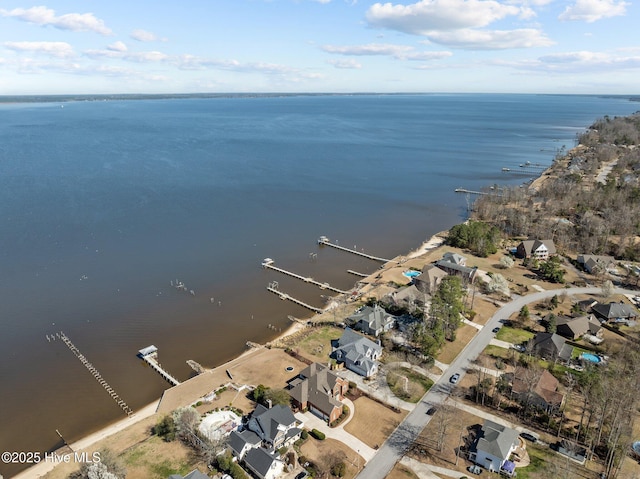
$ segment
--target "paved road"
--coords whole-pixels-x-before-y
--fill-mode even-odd
[[[494,337],[492,329],[521,309],[524,305],[548,299],[559,294],[575,295],[580,294],[599,294],[602,290],[598,287],[585,287],[563,289],[547,290],[516,298],[499,309],[449,366],[447,373],[443,375],[425,395],[415,408],[396,429],[359,474],[357,479],[384,479],[395,465],[402,457],[432,418],[425,413],[431,405],[442,404],[450,394],[453,388],[449,381],[450,376],[457,372],[463,377],[467,369],[471,368],[472,363],[486,347]],[[637,291],[615,288],[615,294],[637,294]]]

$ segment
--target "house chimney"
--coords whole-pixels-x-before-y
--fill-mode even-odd
[[[271,399],[267,399],[267,404],[269,409],[273,408],[272,407],[272,401]]]

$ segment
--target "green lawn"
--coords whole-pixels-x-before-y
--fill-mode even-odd
[[[408,402],[417,403],[422,397],[433,385],[432,380],[410,369],[402,367],[388,372],[387,377],[387,381],[393,393],[398,397]]]
[[[326,362],[328,356],[331,351],[331,340],[339,339],[344,330],[340,328],[332,326],[324,326],[319,328],[318,328],[308,335],[298,343],[296,349],[299,349],[301,354],[310,359]]]
[[[534,333],[521,329],[505,326],[504,325],[496,335],[497,339],[514,344],[519,344],[527,342],[530,339],[534,337]]]

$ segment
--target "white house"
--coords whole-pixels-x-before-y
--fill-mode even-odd
[[[508,460],[511,454],[519,445],[518,431],[493,422],[489,420],[485,420],[481,431],[477,438],[472,451],[470,457],[475,463],[493,472],[503,472],[509,475],[513,475],[515,467],[514,463]]]

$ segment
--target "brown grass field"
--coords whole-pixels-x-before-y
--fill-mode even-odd
[[[478,330],[472,326],[463,323],[456,331],[456,340],[452,342],[445,341],[444,345],[440,351],[437,357],[438,360],[446,364],[451,363],[464,347],[470,342],[473,337],[477,334]]]
[[[387,475],[386,479],[420,479],[414,472],[403,465],[399,463],[396,464],[389,474]]]
[[[364,459],[346,445],[341,442],[329,438],[322,441],[317,440],[311,437],[300,447],[301,454],[306,457],[309,461],[317,465],[320,471],[330,471],[333,464],[337,462],[343,462],[346,466],[346,472],[343,479],[353,479],[364,466]],[[323,476],[327,478],[332,476]]]
[[[397,427],[407,414],[405,411],[397,413],[373,400],[361,395],[354,403],[355,411],[353,419],[345,426],[345,430],[359,439],[371,447],[382,444],[393,430]],[[371,421],[372,416],[377,420]]]

